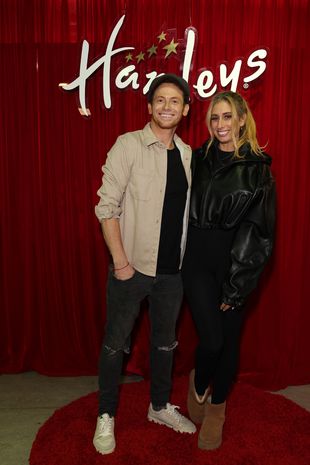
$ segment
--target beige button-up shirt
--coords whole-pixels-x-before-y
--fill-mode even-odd
[[[151,129],[150,124],[147,124],[144,129],[119,136],[108,154],[106,162],[102,168],[103,172],[103,182],[101,187],[97,192],[100,198],[99,202],[95,209],[96,216],[100,221],[111,218],[119,218],[122,241],[128,260],[135,269],[146,275],[155,276],[156,272],[161,226],[162,215],[166,184],[167,162],[167,149],[164,144],[157,139]],[[183,221],[183,232],[180,247],[180,264],[183,257],[185,247],[187,228],[191,179],[191,149],[175,134],[174,141],[180,152],[189,188],[188,189]]]

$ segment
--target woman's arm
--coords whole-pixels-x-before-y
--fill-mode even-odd
[[[245,218],[241,223],[236,234],[231,251],[231,258],[232,262],[230,272],[223,286],[222,310],[226,310],[228,305],[232,307],[237,307],[243,304],[245,299],[248,295],[256,286],[261,273],[267,261],[271,254],[273,246],[275,218],[275,184],[268,166],[264,166],[265,174],[263,184],[256,191],[253,202]]]

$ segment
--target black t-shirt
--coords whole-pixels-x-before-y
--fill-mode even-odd
[[[234,151],[223,151],[218,147],[217,146],[216,155],[216,156],[214,160],[214,169],[217,170],[221,168],[230,163],[232,158],[234,154]]]
[[[177,147],[167,151],[168,162],[167,163],[167,176],[165,194],[162,217],[160,239],[157,263],[157,273],[166,274],[170,274],[178,272],[180,263],[180,247],[182,234],[184,210],[185,207],[188,185],[179,149]]]

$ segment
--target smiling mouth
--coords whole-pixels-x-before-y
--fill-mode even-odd
[[[169,119],[173,118],[174,115],[171,113],[160,113],[160,117],[164,119]]]
[[[222,137],[226,136],[227,134],[228,136],[229,131],[228,130],[226,131],[217,131],[217,134]]]

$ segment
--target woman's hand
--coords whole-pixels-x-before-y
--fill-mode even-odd
[[[235,307],[230,307],[232,306],[224,303],[222,303],[220,307],[220,308],[222,311],[226,311],[230,309],[232,309]]]

